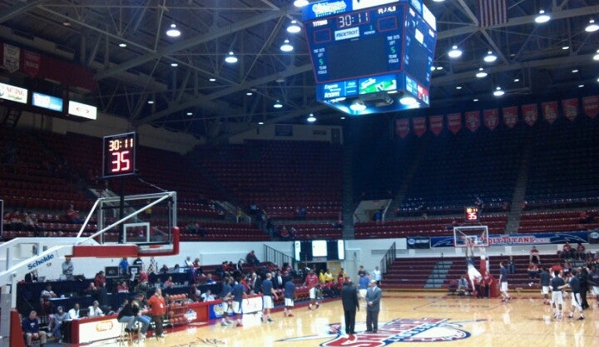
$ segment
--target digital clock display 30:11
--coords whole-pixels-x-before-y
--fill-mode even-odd
[[[104,137],[103,146],[103,177],[111,177],[135,174],[136,169],[135,165],[136,143],[136,133],[131,132],[122,134],[112,135]]]

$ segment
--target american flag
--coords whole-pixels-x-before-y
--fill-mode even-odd
[[[505,23],[508,21],[508,15],[507,0],[478,0],[478,11],[479,27],[487,27]]]

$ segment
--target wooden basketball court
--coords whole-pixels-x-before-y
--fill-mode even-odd
[[[272,314],[273,323],[261,323],[260,314],[243,316],[243,326],[222,326],[216,321],[208,325],[188,326],[185,330],[174,332],[167,329],[168,335],[163,339],[149,338],[140,344],[148,347],[231,346],[239,347],[254,346],[304,347],[309,346],[354,346],[369,347],[418,342],[418,346],[545,346],[599,346],[599,326],[596,322],[599,315],[596,300],[589,300],[590,308],[584,311],[586,319],[581,321],[576,319],[579,315],[575,313],[574,319],[568,319],[569,304],[562,320],[553,319],[553,312],[549,305],[544,306],[539,293],[512,293],[513,300],[503,305],[500,299],[477,299],[469,297],[447,296],[441,293],[384,293],[379,320],[379,332],[375,334],[364,334],[366,313],[362,306],[357,315],[356,336],[344,336],[343,311],[339,300],[323,303],[318,310],[309,311],[306,306],[296,307],[293,312],[295,317],[286,318],[281,311]],[[94,346],[117,346],[119,342],[107,341]],[[570,304],[570,296],[565,301]]]

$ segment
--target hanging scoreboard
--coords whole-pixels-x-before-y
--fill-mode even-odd
[[[330,0],[309,4],[303,8],[303,19],[317,86],[316,99],[351,115],[358,115],[429,106],[429,90],[432,66],[437,35],[435,18],[420,0]]]

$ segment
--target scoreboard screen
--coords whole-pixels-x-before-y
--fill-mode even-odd
[[[428,93],[437,34],[435,20],[429,10],[418,0],[338,0],[336,1],[321,1],[305,6],[303,10],[303,19],[317,86],[317,99],[350,114],[364,114],[380,112],[396,111],[404,108],[400,102],[394,102],[401,97],[410,96],[423,106],[429,106]],[[356,101],[378,105],[358,112],[350,108],[352,102]]]

